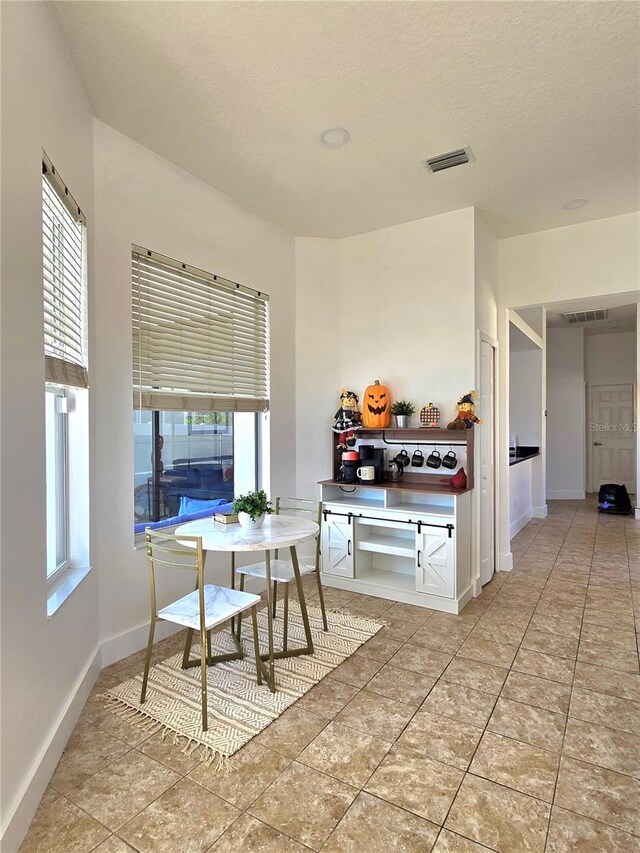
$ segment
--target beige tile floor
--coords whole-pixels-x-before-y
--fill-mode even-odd
[[[327,590],[327,605],[381,618],[388,626],[235,756],[236,772],[218,773],[156,735],[151,736],[88,702],[21,849],[26,853],[122,853],[133,850],[148,853],[313,851],[469,853],[482,850],[598,853],[640,851],[640,677],[636,639],[640,583],[640,522],[598,515],[593,501],[552,503],[547,520],[532,520],[513,542],[514,572],[499,574],[458,617],[335,590]],[[103,670],[95,693],[141,669],[141,653]],[[180,636],[157,644],[158,659],[180,646]]]

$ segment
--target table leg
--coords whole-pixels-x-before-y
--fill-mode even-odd
[[[314,650],[313,641],[309,621],[304,592],[299,566],[296,548],[292,544],[290,551],[295,578],[300,608],[304,626],[307,645],[307,651],[304,653],[313,654]]]
[[[266,582],[266,618],[268,634],[268,650],[269,672],[269,687],[271,692],[275,692],[274,650],[273,639],[273,625],[271,616],[272,608],[271,574],[270,559],[270,552],[266,549],[265,554]]]

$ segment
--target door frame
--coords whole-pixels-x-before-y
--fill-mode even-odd
[[[499,569],[499,545],[500,541],[498,491],[497,487],[499,479],[498,471],[499,461],[497,441],[500,392],[498,377],[499,342],[496,338],[478,328],[476,335],[476,386],[480,393],[480,368],[481,344],[485,343],[492,347],[493,351],[493,462],[493,530],[494,552],[494,575]],[[476,471],[474,471],[474,480],[477,485],[474,490],[473,513],[473,523],[472,527],[475,537],[475,544],[473,548],[473,593],[475,597],[482,592],[482,584],[480,576],[481,519],[480,458],[481,454],[476,451]],[[473,429],[483,429],[481,425]]]
[[[606,382],[586,383],[587,391],[586,431],[587,441],[586,457],[585,461],[587,469],[586,484],[587,493],[594,493],[594,449],[593,438],[594,434],[590,431],[589,426],[593,421],[593,387],[620,386],[631,386],[632,392],[632,423],[637,423],[636,405],[637,391],[637,382],[614,382]],[[637,504],[637,491],[638,487],[637,474],[638,458],[634,462],[633,475],[634,491],[630,493],[636,494],[636,506]],[[636,439],[634,450],[637,458],[638,451],[638,440]]]

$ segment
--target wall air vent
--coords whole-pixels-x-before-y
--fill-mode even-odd
[[[427,171],[434,173],[470,162],[474,162],[475,158],[469,146],[443,154],[427,158],[421,161]]]
[[[587,311],[563,313],[563,317],[571,324],[578,324],[602,320],[606,320],[608,317],[608,309],[596,309]]]

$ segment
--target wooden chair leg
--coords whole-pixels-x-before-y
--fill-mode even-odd
[[[204,732],[208,729],[207,710],[207,653],[206,648],[207,636],[207,632],[203,629],[200,633],[201,659],[201,684],[202,706],[202,726]]]
[[[323,629],[325,632],[328,631],[328,626],[325,607],[322,583],[321,584],[320,572],[318,568],[316,568],[315,572],[318,590],[323,623]]]
[[[151,659],[155,628],[156,619],[152,617],[150,625],[149,636],[147,648],[143,678],[140,703],[145,703],[146,695],[147,685]]]

